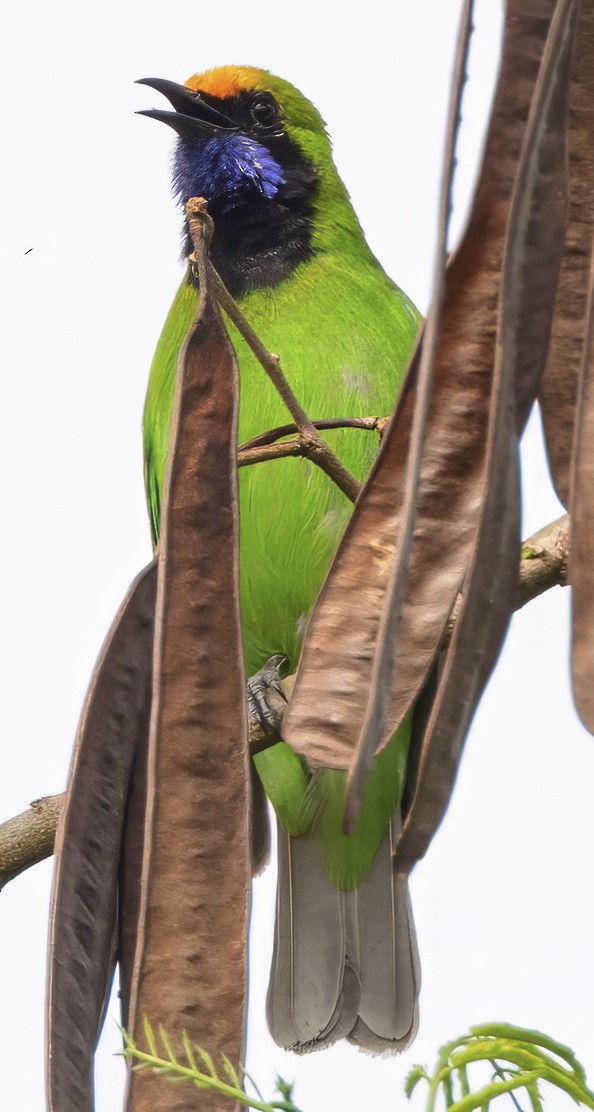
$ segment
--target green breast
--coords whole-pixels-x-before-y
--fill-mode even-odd
[[[270,351],[278,352],[289,384],[312,419],[389,414],[397,394],[420,319],[410,301],[385,275],[369,253],[363,260],[320,255],[300,267],[290,279],[273,289],[255,291],[241,299],[241,308]],[[247,674],[252,675],[271,655],[281,652],[296,666],[304,628],[352,508],[347,499],[319,469],[303,459],[284,459],[243,468],[240,472],[241,592]],[[197,292],[184,281],[169,313],[153,360],[144,417],[147,494],[154,534],[158,535],[160,498],[169,434],[178,351],[196,309]],[[265,373],[234,328],[229,331],[240,363],[240,442],[291,420]],[[323,434],[348,469],[363,479],[377,451],[377,434],[360,430],[338,430]]]

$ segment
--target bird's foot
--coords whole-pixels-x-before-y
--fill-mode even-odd
[[[265,735],[266,742],[264,746],[274,744],[280,740],[280,729],[287,699],[280,680],[281,671],[287,663],[287,658],[280,653],[271,657],[261,669],[247,681],[248,703],[248,711],[250,722],[250,735],[254,732],[253,727]]]

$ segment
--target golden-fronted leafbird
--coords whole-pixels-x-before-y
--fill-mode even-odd
[[[331,145],[319,112],[293,85],[260,69],[230,66],[194,76],[184,85],[153,78],[143,82],[166,96],[172,109],[146,111],[178,132],[173,164],[173,188],[181,204],[193,196],[205,197],[215,225],[210,258],[245,315],[270,350],[279,352],[289,384],[312,420],[390,414],[419,325],[417,309],[385,273],[370,250],[332,158]],[[275,943],[267,1008],[270,1031],[279,1044],[302,1052],[345,1037],[371,1051],[403,1048],[416,1033],[419,968],[407,884],[393,879],[391,858],[406,770],[409,728],[406,723],[374,763],[360,817],[352,835],[343,834],[344,772],[320,769],[312,773],[284,741],[270,746],[255,758],[257,771],[277,815],[279,873]],[[279,654],[295,669],[307,621],[351,511],[351,503],[326,474],[304,459],[284,458],[240,469],[240,581],[246,669],[250,677]],[[147,495],[154,539],[158,539],[161,496],[170,429],[178,353],[195,312],[199,293],[190,267],[164,325],[151,370],[144,420]],[[288,422],[283,403],[238,332],[229,329],[241,369],[240,442]],[[357,479],[364,479],[377,450],[373,433],[344,427],[323,433],[334,452]],[[186,229],[185,254],[193,251]]]

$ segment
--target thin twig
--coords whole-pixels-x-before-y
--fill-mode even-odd
[[[215,298],[235,326],[266,372],[292,417],[303,440],[308,446],[307,454],[336,484],[352,502],[356,501],[362,485],[341,463],[323,439],[295,396],[289,385],[280,365],[280,357],[276,354],[269,352],[243,314],[214,267],[209,260],[209,276]],[[203,198],[190,198],[185,207],[189,230],[194,247],[194,254],[190,256],[190,265],[198,270],[204,265],[204,257],[201,248],[203,236],[208,247],[215,226],[207,210],[207,201]]]
[[[310,442],[301,437],[280,443],[242,449],[238,452],[238,467],[243,467],[281,458],[311,458],[312,454]]]
[[[211,281],[217,301],[240,333],[270,378],[291,415],[303,440],[310,445],[308,454],[329,476],[352,502],[356,501],[362,485],[340,462],[320,435],[293,393],[282,370],[279,356],[267,350],[240,310],[212,265]]]
[[[238,466],[242,467],[281,458],[307,458],[318,464],[320,463],[317,448],[308,437],[298,436],[292,439],[277,443],[281,438],[298,431],[296,424],[288,424],[267,431],[240,446],[238,454]],[[338,418],[313,422],[315,429],[328,429],[351,428],[378,432],[381,440],[382,431],[388,418]]]
[[[372,431],[377,431],[381,436],[384,428],[389,418],[380,418],[371,416],[356,418],[337,418],[312,421],[314,427],[318,430],[327,430],[343,428],[357,428]],[[298,432],[297,424],[293,423],[276,427],[265,432],[240,445],[240,451],[261,447],[271,444],[284,437]]]

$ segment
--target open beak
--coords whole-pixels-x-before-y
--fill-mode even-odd
[[[137,113],[164,122],[173,128],[181,136],[187,136],[225,131],[229,132],[237,130],[235,123],[228,117],[208,104],[200,95],[187,87],[165,79],[155,78],[139,79],[136,83],[145,85],[163,94],[173,107],[174,111],[155,109],[141,110]]]

